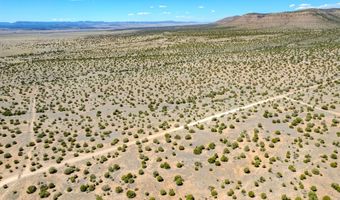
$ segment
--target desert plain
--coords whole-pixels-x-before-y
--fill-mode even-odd
[[[340,29],[241,30],[224,27],[192,27],[156,30],[48,33],[34,33],[0,34],[0,199],[149,199],[297,199],[340,199],[340,168],[339,164],[340,132]]]

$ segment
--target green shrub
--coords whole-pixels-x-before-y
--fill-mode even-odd
[[[5,153],[4,156],[4,158],[9,159],[7,158],[11,158],[13,156],[9,153]]]
[[[50,175],[51,174],[55,174],[57,171],[58,170],[54,167],[50,167],[49,170]]]
[[[136,193],[134,191],[130,190],[129,189],[126,193],[127,197],[130,198],[135,198],[136,197]]]
[[[88,185],[81,185],[80,188],[81,193],[82,192],[86,192],[88,187]]]
[[[184,179],[179,175],[178,175],[174,177],[174,180],[177,186],[182,186],[184,181]]]
[[[337,183],[332,183],[331,186],[333,188],[337,191],[340,192],[340,185]]]
[[[200,146],[196,146],[194,150],[193,151],[194,154],[196,155],[200,155],[201,154],[203,149],[204,149],[204,146],[202,145]]]
[[[169,190],[169,195],[171,196],[175,196],[175,191],[172,189]]]
[[[109,191],[111,189],[109,185],[105,184],[107,185],[103,185],[101,189],[104,191]]]
[[[330,197],[326,195],[326,196],[323,197],[322,200],[331,200],[331,198]]]
[[[255,197],[255,193],[253,191],[249,191],[248,194],[249,197],[254,198]]]
[[[46,198],[50,196],[50,193],[46,190],[41,190],[39,193],[40,198]]]
[[[244,173],[249,174],[250,172],[249,168],[247,167],[245,168],[244,169]]]
[[[123,192],[123,188],[119,186],[118,185],[115,189],[115,192],[118,193],[118,194]]]
[[[68,175],[72,174],[75,170],[75,168],[73,167],[69,167],[64,170],[64,174]]]
[[[308,193],[308,199],[311,200],[318,200],[318,198],[315,192],[311,191]]]
[[[32,185],[28,187],[26,192],[29,194],[30,194],[34,193],[37,189],[36,186]]]
[[[167,192],[163,189],[161,189],[160,192],[161,195],[163,196],[167,194]]]
[[[194,196],[190,194],[189,194],[185,196],[186,200],[195,200]]]

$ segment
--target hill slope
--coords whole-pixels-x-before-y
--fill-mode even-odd
[[[243,28],[329,28],[340,27],[340,9],[309,9],[305,10],[297,11],[293,12],[273,13],[268,14],[252,13],[247,14],[242,16],[228,17],[216,22],[217,25],[221,26]]]

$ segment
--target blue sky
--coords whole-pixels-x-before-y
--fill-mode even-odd
[[[290,11],[313,7],[317,8],[340,7],[340,0],[0,0],[0,21],[4,22],[25,21],[83,21],[87,20],[92,21],[162,21],[166,20],[185,21],[211,22],[228,16],[239,15],[251,12],[258,12],[265,13],[269,12]]]

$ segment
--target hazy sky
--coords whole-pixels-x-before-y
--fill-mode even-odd
[[[289,11],[313,7],[318,8],[340,7],[340,0],[260,0],[0,0],[0,21],[4,22],[25,21],[83,21],[87,20],[94,21],[161,21],[165,20],[211,22],[229,16],[238,15],[251,12],[260,12],[264,13],[268,12]]]

